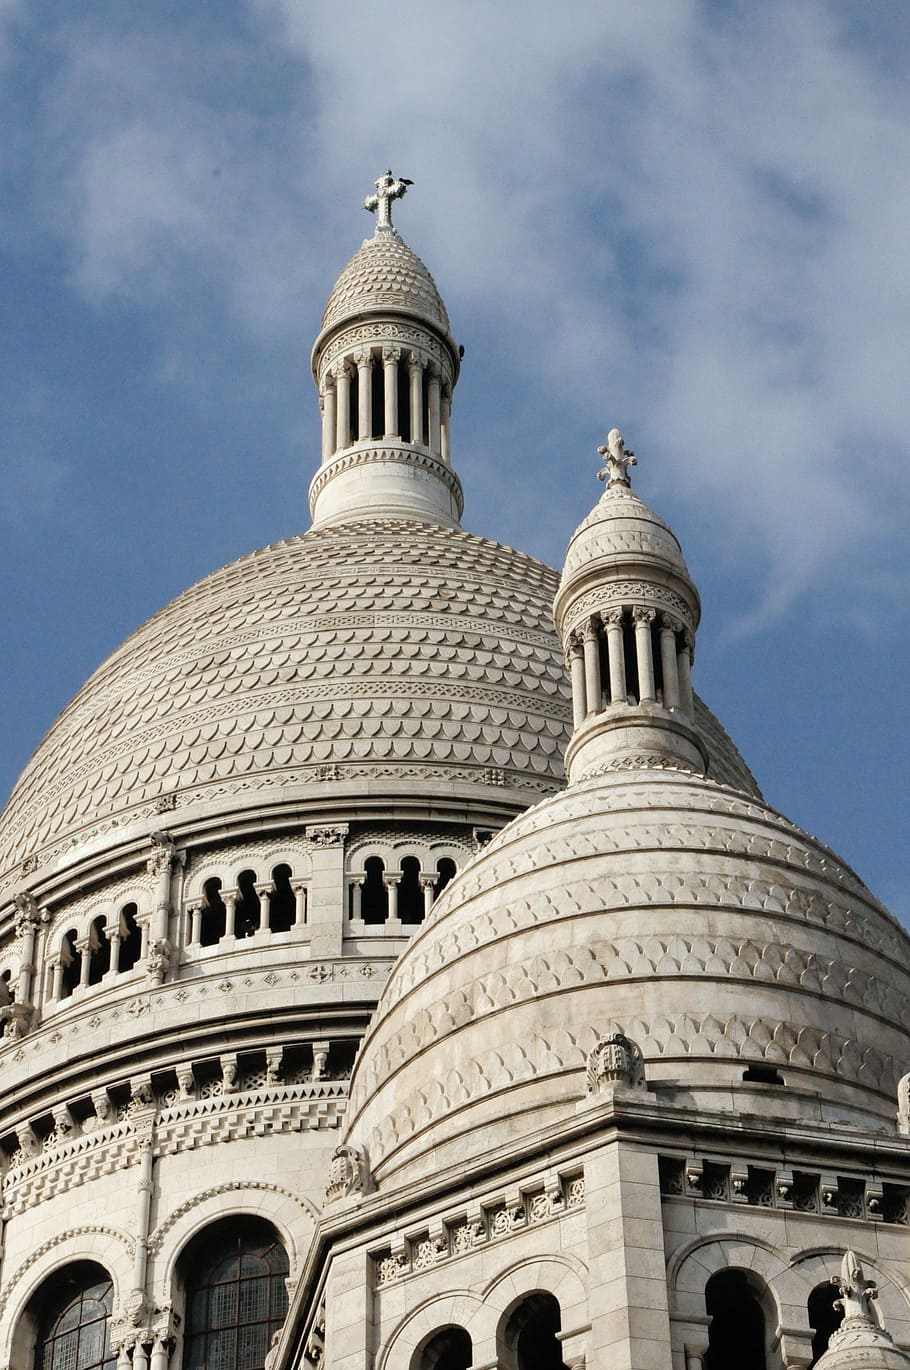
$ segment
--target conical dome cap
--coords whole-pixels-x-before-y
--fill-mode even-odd
[[[364,242],[342,270],[331,292],[322,318],[322,331],[372,311],[396,311],[421,318],[446,334],[450,334],[450,325],[445,306],[429,270],[393,228],[379,233]]]

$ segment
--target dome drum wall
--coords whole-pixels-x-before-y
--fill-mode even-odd
[[[770,810],[692,776],[642,773],[581,782],[514,821],[454,882],[393,973],[355,1068],[348,1119],[349,1135],[367,1148],[380,1186],[454,1162],[487,1155],[504,1129],[542,1128],[572,1116],[583,1095],[587,1055],[604,1035],[619,1030],[641,1046],[651,1098],[684,1108],[774,1119],[781,1125],[895,1135],[896,1086],[910,1052],[910,947],[904,933],[834,856]],[[743,1074],[756,1066],[762,1072],[754,1085]]]
[[[458,527],[463,509],[463,495],[460,480],[441,458],[408,443],[385,440],[380,445],[372,441],[359,442],[333,457],[319,469],[310,485],[309,501],[314,520],[321,527],[358,518],[365,520],[364,499],[367,494],[373,510],[370,518],[395,518],[405,506],[415,516],[448,527]]]

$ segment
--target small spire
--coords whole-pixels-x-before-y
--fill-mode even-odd
[[[376,235],[383,231],[395,231],[391,217],[391,203],[394,199],[401,198],[406,194],[408,187],[414,183],[406,178],[396,179],[389,168],[375,181],[376,193],[366,197],[363,202],[363,206],[367,211],[376,213]]]
[[[637,465],[637,459],[634,452],[625,448],[623,436],[618,428],[613,428],[608,435],[606,445],[598,447],[598,453],[604,458],[605,464],[603,469],[598,472],[598,479],[607,481],[607,489],[619,485],[631,488],[631,482],[628,473],[628,468]]]
[[[879,1325],[872,1306],[872,1301],[878,1298],[878,1290],[874,1283],[865,1279],[862,1266],[853,1251],[847,1250],[842,1260],[840,1276],[835,1276],[833,1281],[840,1295],[834,1306],[842,1310],[845,1322],[853,1319],[871,1322],[875,1327]]]

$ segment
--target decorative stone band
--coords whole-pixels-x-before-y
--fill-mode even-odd
[[[697,629],[697,621],[690,605],[679,595],[652,582],[627,579],[603,584],[582,594],[572,602],[565,612],[562,624],[562,632],[564,639],[573,632],[581,629],[585,621],[595,613],[605,619],[611,610],[627,606],[640,605],[660,611],[666,611],[678,616],[690,631]]]
[[[450,380],[455,376],[450,350],[442,346],[435,336],[428,331],[396,319],[388,321],[359,325],[345,329],[332,339],[320,356],[320,378],[324,377],[330,366],[337,360],[358,348],[384,345],[397,346],[404,350],[418,348],[424,353],[428,361],[444,368]]]
[[[588,1055],[600,1041],[600,1033],[588,1026],[572,1031],[558,1028],[528,1040],[504,1042],[478,1056],[465,1057],[446,1079],[429,1082],[398,1099],[395,1108],[378,1122],[367,1139],[371,1163],[379,1185],[398,1151],[413,1144],[420,1134],[444,1121],[451,1130],[455,1113],[500,1091],[510,1090],[511,1108],[517,1109],[515,1088],[523,1083],[537,1089],[545,1076],[576,1074],[581,1098]],[[872,1047],[861,1048],[845,1038],[805,1025],[768,1019],[685,1014],[675,1018],[663,1017],[652,1026],[636,1019],[627,1024],[648,1062],[706,1058],[716,1060],[734,1058],[738,1062],[762,1061],[798,1067],[807,1072],[830,1075],[845,1073],[851,1078],[859,1074],[858,1086],[889,1093],[896,1089],[897,1071],[895,1060]],[[623,1024],[609,1022],[606,1031],[623,1032]],[[357,1082],[359,1095],[367,1085],[362,1079]]]
[[[383,444],[348,449],[317,472],[310,486],[309,499],[311,512],[315,513],[316,502],[326,486],[340,474],[354,467],[379,463],[406,466],[425,471],[437,479],[451,494],[457,507],[459,519],[464,506],[461,482],[453,470],[427,451],[404,444],[400,445]]]

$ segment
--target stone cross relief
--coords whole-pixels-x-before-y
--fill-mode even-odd
[[[383,229],[392,229],[391,206],[392,201],[405,195],[412,181],[404,178],[396,179],[389,168],[375,181],[376,193],[367,196],[363,202],[364,209],[376,213],[376,231]]]
[[[628,473],[628,468],[637,465],[637,459],[633,451],[626,449],[622,434],[618,428],[613,428],[608,435],[606,445],[598,447],[598,453],[604,458],[605,466],[598,474],[598,479],[607,481],[607,488],[619,484],[629,487],[631,483]]]

